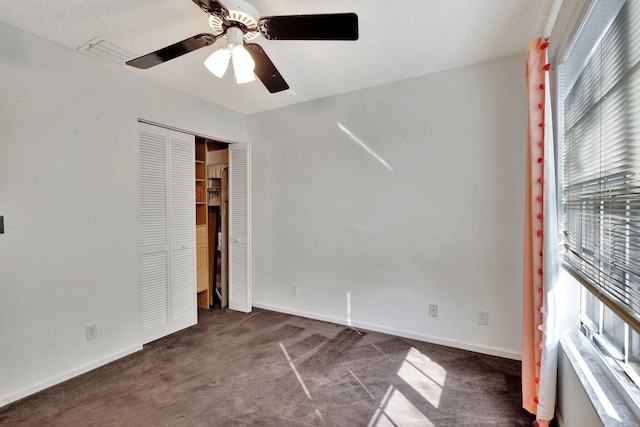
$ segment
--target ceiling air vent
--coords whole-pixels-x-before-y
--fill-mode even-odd
[[[136,56],[132,53],[116,46],[109,42],[96,37],[77,49],[79,50],[99,57],[110,62],[118,64],[123,64],[127,61],[135,57]]]

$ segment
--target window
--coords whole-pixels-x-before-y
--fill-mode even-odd
[[[601,0],[593,2],[574,39],[559,65],[559,139],[562,157],[562,201],[565,249],[565,268],[583,284],[581,303],[582,331],[617,369],[640,386],[640,5],[640,1]]]

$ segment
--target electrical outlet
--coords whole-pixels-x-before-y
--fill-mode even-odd
[[[89,340],[94,339],[98,337],[98,327],[96,323],[86,325],[86,340]]]
[[[292,285],[291,288],[291,295],[296,296],[297,296],[297,285]]]
[[[438,305],[436,304],[429,304],[429,317],[432,317],[437,318],[438,316]]]
[[[479,313],[478,324],[480,325],[487,326],[489,322],[489,313],[486,311],[480,311]]]

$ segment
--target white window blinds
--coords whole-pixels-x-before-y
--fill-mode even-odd
[[[611,309],[636,330],[640,332],[640,1],[616,1],[609,0],[595,2],[560,67],[561,83],[560,89],[563,114],[562,134],[563,140],[563,200],[566,268]]]

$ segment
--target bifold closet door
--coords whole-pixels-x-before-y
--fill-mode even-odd
[[[251,159],[250,144],[237,144],[228,145],[229,169],[229,234],[228,238],[229,256],[229,308],[237,311],[250,312],[252,308],[251,299],[251,179],[250,169]]]
[[[169,131],[170,151],[170,202],[171,268],[170,305],[172,332],[182,329],[197,323],[197,302],[195,224],[195,136],[173,131]]]
[[[139,123],[140,184],[140,198],[141,299],[142,337],[144,344],[196,323],[197,319],[195,271],[194,158],[194,136],[146,124]]]

